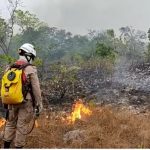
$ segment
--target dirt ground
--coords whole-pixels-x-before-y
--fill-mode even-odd
[[[62,122],[61,117],[66,112],[44,112],[38,120],[38,127],[34,129],[32,133],[27,136],[27,141],[26,148],[150,148],[150,111],[140,114],[136,113],[125,108],[113,108],[110,106],[105,106],[101,107],[97,106],[92,109],[92,114],[89,118],[84,116],[82,120],[77,120],[74,124],[70,125],[65,122]],[[1,140],[0,145],[2,148],[2,142]],[[74,134],[71,132],[74,131]]]

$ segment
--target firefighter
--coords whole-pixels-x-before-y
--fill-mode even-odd
[[[42,102],[41,93],[38,76],[37,75],[37,70],[35,66],[29,65],[24,70],[24,72],[28,82],[29,82],[31,86],[31,90],[27,92],[26,96],[21,104],[8,104],[8,116],[5,127],[3,138],[4,144],[4,148],[10,148],[10,145],[13,140],[14,140],[16,149],[17,148],[22,148],[25,146],[26,140],[26,134],[22,134],[24,133],[24,131],[28,130],[29,126],[28,126],[30,122],[34,119],[33,115],[38,115],[41,113],[43,106]],[[21,65],[28,63],[32,64],[33,61],[36,56],[36,52],[33,45],[29,44],[30,43],[25,43],[20,47],[18,51],[19,55],[19,59],[14,64]],[[35,110],[36,107],[36,112]]]

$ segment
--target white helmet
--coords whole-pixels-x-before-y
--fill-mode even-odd
[[[33,55],[35,58],[36,56],[36,52],[33,45],[28,43],[26,43],[22,45],[19,49],[19,50],[23,50],[25,53],[26,51],[26,53],[28,56]]]

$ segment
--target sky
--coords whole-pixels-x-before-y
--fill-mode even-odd
[[[36,14],[39,19],[49,24],[50,27],[57,27],[71,32],[74,34],[83,34],[81,35],[87,34],[89,29],[98,30],[104,30],[109,28],[113,28],[117,32],[119,32],[119,28],[125,26],[132,26],[133,28],[141,30],[147,32],[150,27],[150,0],[22,0],[23,3],[21,9],[28,10],[32,13]],[[6,8],[7,4],[7,0],[0,0],[0,16],[9,16]]]

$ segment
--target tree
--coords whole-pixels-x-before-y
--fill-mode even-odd
[[[1,32],[0,39],[0,47],[4,54],[7,55],[8,55],[10,51],[10,47],[11,41],[14,33],[14,29],[15,19],[14,21],[15,16],[15,12],[17,8],[20,3],[21,0],[8,0],[9,5],[8,9],[10,17],[8,20],[9,21],[3,20],[5,19],[0,18],[0,34]]]
[[[107,35],[111,37],[112,38],[116,37],[115,36],[114,30],[112,29],[107,29],[106,31]]]
[[[110,48],[110,52],[111,50],[115,51],[116,47],[116,40],[115,33],[113,29],[108,29],[104,31],[90,31],[89,36],[90,34],[90,40],[91,52],[91,56],[93,57],[98,55],[99,57],[101,54],[101,57],[105,57],[106,55],[109,56],[105,53],[107,53],[107,51],[109,51],[108,49]]]
[[[143,55],[145,47],[144,48],[145,44],[144,41],[146,38],[146,33],[142,31],[138,30],[136,30],[131,27],[125,26],[127,27],[121,27],[120,30],[121,33],[120,36],[121,41],[123,42],[126,48],[126,50],[125,54],[128,58],[136,59],[140,60],[138,59],[141,58],[142,54]]]
[[[147,51],[145,53],[147,63],[148,62],[150,62],[150,27],[148,31],[148,36],[149,42],[147,47]]]
[[[101,57],[104,58],[111,57],[115,57],[114,49],[108,46],[103,43],[97,43],[96,46],[96,55]]]
[[[4,53],[8,53],[6,51],[7,47],[5,42],[6,40],[7,28],[7,24],[5,20],[1,18],[0,19],[0,47],[3,51]]]
[[[45,24],[43,22],[39,22],[41,21],[36,17],[36,15],[30,13],[29,11],[15,10],[15,20],[16,24],[20,27],[21,32],[24,32],[30,30],[31,27],[32,29],[36,30],[43,25]]]

